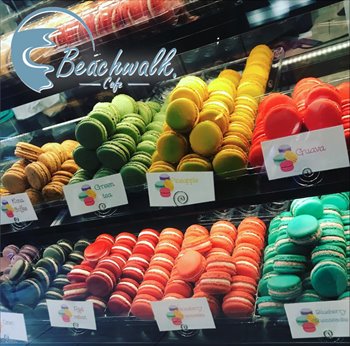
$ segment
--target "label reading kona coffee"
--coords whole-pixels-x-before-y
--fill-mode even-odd
[[[96,324],[94,312],[93,307],[93,303],[90,301],[74,301],[56,300],[52,300],[46,299],[49,314],[50,322],[52,327],[61,327],[83,329],[96,330]]]
[[[284,307],[286,312],[291,333],[293,338],[318,338],[323,337],[327,338],[340,337],[350,337],[350,307],[349,300],[338,300],[336,301],[328,301],[304,303],[285,304]]]
[[[343,126],[337,126],[318,130],[306,132],[290,136],[267,141],[261,143],[264,157],[264,162],[269,180],[271,180],[293,176],[302,175],[310,175],[314,172],[322,171],[340,168],[349,166],[349,159],[345,139]]]
[[[184,331],[198,329],[216,329],[215,324],[206,298],[191,298],[187,299],[168,299],[161,301],[151,302],[151,304],[155,319],[160,331],[167,331],[182,330]]]
[[[64,186],[64,192],[65,196],[71,216],[79,215],[100,210],[101,211],[121,205],[128,204],[127,196],[121,175],[118,174],[90,180],[83,182]]]
[[[0,219],[0,224],[2,225],[21,222],[37,220],[38,219],[32,204],[27,194],[25,193],[16,194],[5,196],[0,197],[1,204]]]
[[[0,337],[1,339],[0,344],[4,343],[5,345],[9,340],[28,341],[26,329],[25,322],[23,314],[19,313],[0,312]]]
[[[150,206],[158,207],[169,206],[181,206],[215,201],[215,194],[213,172],[169,172],[164,173],[147,173],[147,181]]]

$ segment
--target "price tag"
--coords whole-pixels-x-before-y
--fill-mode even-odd
[[[125,188],[120,173],[108,176],[90,180],[80,183],[68,185],[64,186],[64,192],[65,196],[71,216],[80,215],[99,210],[103,210],[121,205],[128,204]]]
[[[56,300],[52,300],[46,299],[49,314],[50,322],[52,327],[57,327],[74,328],[96,330],[96,324],[94,312],[93,307],[93,303],[89,301],[72,301]]]
[[[269,180],[277,179],[304,174],[309,175],[315,172],[345,167],[349,167],[349,159],[345,139],[343,126],[337,126],[319,130],[311,131],[295,135],[262,142],[262,147],[265,166]]]
[[[18,313],[0,312],[0,338],[6,340],[16,340],[23,341],[27,342],[28,341],[26,329],[25,322],[23,314]]]
[[[167,299],[167,300],[151,302],[151,304],[155,319],[158,325],[160,331],[188,330],[201,329],[216,329],[215,324],[206,298],[190,298],[188,299]]]
[[[20,222],[37,220],[38,219],[32,204],[27,194],[25,193],[16,194],[5,196],[0,197],[1,204],[0,219],[0,224],[5,225],[5,224],[18,223]]]
[[[175,172],[171,173],[147,173],[148,195],[149,193],[150,206],[181,206],[207,202],[215,201],[215,194],[213,172]]]
[[[349,317],[350,305],[348,300],[328,301],[319,302],[284,304],[290,329],[293,338],[297,338],[334,337],[350,337],[350,321]]]

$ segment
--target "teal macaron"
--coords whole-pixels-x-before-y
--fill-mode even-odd
[[[306,272],[308,273],[304,273],[302,277],[302,286],[304,290],[312,289],[311,279],[310,274],[310,272]]]
[[[291,301],[297,298],[301,294],[302,288],[301,279],[296,275],[286,275],[282,274],[280,275],[274,276],[269,279],[267,284],[268,288],[269,295],[274,299],[278,301],[286,302]]]
[[[287,224],[293,219],[293,215],[292,213],[288,211],[284,211],[279,214],[279,218],[281,223],[287,223]]]
[[[268,289],[267,285],[269,278],[274,277],[272,276],[276,276],[280,275],[278,273],[274,271],[271,271],[263,275],[259,282],[258,287],[258,293],[261,297],[262,296],[268,295]]]
[[[343,294],[347,287],[347,280],[348,280],[346,271],[343,266],[339,261],[335,260],[325,260],[320,262],[311,270],[311,281],[313,288],[321,297],[328,298],[336,298],[342,294]]]
[[[278,229],[279,225],[281,221],[281,219],[279,215],[276,216],[271,220],[268,228],[268,232],[270,232],[276,229]]]
[[[275,317],[284,316],[285,314],[284,303],[279,301],[274,300],[271,296],[265,295],[267,296],[262,296],[258,298],[256,303],[257,307],[257,313],[261,316],[271,317]]]
[[[128,113],[137,113],[138,111],[138,105],[136,101],[130,96],[125,94],[117,94],[112,100],[112,104],[117,108],[118,112],[121,116]]]
[[[336,299],[339,300],[350,300],[350,291],[347,291],[343,293]]]
[[[142,163],[133,161],[128,163],[122,167],[120,171],[124,184],[127,187],[138,187],[146,183],[146,175],[148,167],[143,164]]]
[[[341,216],[343,224],[344,225],[350,225],[350,211],[348,210],[345,210],[341,211]]]
[[[118,172],[125,163],[127,163],[130,157],[130,154],[126,146],[118,142],[109,141],[100,146],[97,150],[97,156],[99,160],[103,166],[114,170]]]
[[[101,166],[101,165],[100,161],[99,161],[95,150],[91,150],[86,148],[86,147],[80,145],[80,146],[76,147],[73,152],[73,156],[74,160],[78,166],[90,172],[96,172]]]
[[[307,260],[305,256],[292,254],[281,254],[274,257],[274,259],[273,270],[278,273],[283,274],[297,274],[305,272]]]
[[[309,290],[304,290],[301,295],[297,298],[296,302],[300,303],[313,302],[317,302],[322,300],[322,299],[315,290],[311,289],[307,289]]]
[[[274,270],[274,257],[270,258],[264,262],[263,269],[263,275],[264,275]]]
[[[290,210],[294,216],[305,215],[311,215],[318,219],[322,217],[323,215],[323,205],[318,197],[309,197],[307,198],[295,199],[291,204]]]
[[[330,194],[321,196],[320,199],[322,203],[322,204],[326,205],[330,204],[335,206],[341,210],[345,210],[349,209],[349,198],[347,194],[340,193],[336,193],[334,194]]]
[[[324,204],[323,206],[324,210],[324,213],[322,218],[333,219],[334,219],[338,220],[342,222],[342,217],[341,210],[336,206],[332,204]]]
[[[346,249],[346,241],[343,229],[331,228],[325,228],[327,229],[322,229],[322,233],[321,237],[319,241],[319,245],[330,245],[337,246],[341,248],[345,251]]]
[[[293,218],[289,223],[286,230],[288,235],[295,243],[303,245],[316,243],[320,239],[322,232],[320,226],[319,228],[319,223],[315,216],[308,215],[300,215]]]
[[[264,262],[269,259],[275,257],[277,254],[275,244],[270,244],[266,246],[264,252]]]
[[[343,263],[344,267],[346,262],[346,254],[344,249],[334,245],[326,244],[324,245],[319,245],[314,248],[311,253],[311,260],[313,265],[315,265],[321,261],[334,260],[332,259],[337,260]]]
[[[267,239],[268,245],[271,245],[275,243],[279,235],[279,230],[280,229],[276,228],[272,230],[271,229],[268,235],[268,241]]]
[[[116,134],[125,134],[133,138],[134,142],[137,143],[140,141],[141,137],[138,127],[133,124],[126,122],[122,122],[116,125]]]
[[[307,253],[309,249],[307,247],[300,244],[295,243],[288,235],[286,231],[282,231],[284,232],[280,232],[280,233],[276,240],[275,245],[276,253],[279,254],[296,254],[303,255]]]
[[[80,121],[76,126],[75,131],[75,135],[77,140],[80,144],[88,149],[95,149],[99,147],[103,142],[107,140],[108,134],[106,129],[102,122],[96,119],[88,117]]]
[[[152,142],[154,141],[145,140],[143,141],[141,141],[137,146],[137,151],[142,151],[147,153],[151,155],[156,151],[156,143]]]

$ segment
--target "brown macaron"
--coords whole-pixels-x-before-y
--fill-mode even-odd
[[[21,193],[25,191],[28,186],[28,181],[26,176],[25,169],[15,164],[7,170],[3,175],[1,181],[2,179],[2,183],[3,187],[11,193],[15,194],[16,193]]]
[[[42,194],[45,200],[46,201],[50,201],[64,199],[63,186],[65,185],[62,183],[57,181],[55,182],[51,182],[45,186],[44,187],[42,190]]]
[[[77,141],[68,139],[62,142],[61,145],[66,152],[68,160],[73,158],[73,152],[76,147],[80,145],[79,144]]]
[[[38,157],[38,161],[42,162],[49,170],[51,174],[52,174],[57,171],[61,168],[61,160],[60,155],[53,151],[49,151],[42,154]]]
[[[43,199],[42,196],[41,192],[35,189],[31,188],[30,188],[25,191],[27,194],[32,204],[32,205],[36,205],[41,203]]]
[[[41,162],[33,162],[26,166],[25,171],[29,183],[31,187],[37,190],[41,190],[50,180],[51,179],[51,175],[49,169]]]
[[[19,142],[16,144],[15,155],[18,157],[23,158],[30,161],[35,161],[39,158],[37,157],[44,152],[41,148],[29,143],[23,142]]]
[[[59,155],[62,164],[67,159],[67,155],[66,152],[61,145],[61,144],[54,142],[50,142],[45,144],[40,148],[45,152],[47,152],[52,151]]]
[[[56,172],[55,172],[52,177],[52,182],[60,182],[66,185],[70,182],[68,181],[73,177],[73,173],[61,170]]]
[[[75,162],[73,159],[69,159],[64,162],[61,167],[61,170],[69,172],[74,174],[79,168],[79,167]]]

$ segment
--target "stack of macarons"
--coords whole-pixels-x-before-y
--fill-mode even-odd
[[[350,132],[349,99],[350,87],[348,82],[343,82],[336,87],[311,76],[300,80],[295,86],[291,97],[285,94],[279,93],[273,93],[265,97],[259,105],[257,120],[252,139],[252,146],[249,153],[249,162],[252,167],[260,167],[264,165],[261,142],[278,138],[297,134],[304,130],[316,130],[334,126],[344,125],[344,133],[348,148],[350,147]],[[280,152],[280,155],[276,157],[276,160],[289,161],[282,164],[281,169],[291,167],[297,161],[297,155],[291,152],[286,156],[290,155],[291,159],[284,160],[284,152]]]
[[[163,129],[163,123],[164,117],[159,104],[153,101],[144,102],[140,101],[136,102],[133,98],[125,94],[118,94],[110,102],[100,102],[95,105],[92,110],[76,127],[76,137],[80,145],[74,151],[74,158],[81,170],[71,179],[70,183],[77,183],[88,179],[106,176],[120,172],[126,187],[145,184],[145,174],[152,161],[152,156],[156,149],[156,142]]]
[[[44,199],[45,201],[58,200],[64,198],[63,191],[63,186],[67,184],[78,168],[72,157],[72,153],[74,149],[78,144],[75,140],[64,140],[61,144],[52,142],[45,144],[41,147],[25,142],[19,142],[16,144],[15,155],[21,159],[14,163],[3,175],[1,179],[3,187],[10,193],[19,193],[26,192],[33,205],[41,203]]]
[[[254,125],[260,99],[265,92],[273,57],[273,53],[269,47],[265,45],[258,45],[252,49],[249,55],[239,83],[237,86],[237,96],[235,99],[234,111],[230,116],[230,122],[228,130],[224,135],[223,146],[216,155],[213,161],[213,167],[216,174],[229,178],[241,175],[248,162],[248,154],[253,135]]]
[[[74,266],[82,261],[82,251],[89,243],[85,240],[79,240],[74,244],[66,239],[60,239],[56,243],[51,245],[44,249],[41,260],[39,250],[31,245],[25,245],[16,253],[18,249],[15,245],[9,245],[3,249],[3,254],[8,260],[11,256],[11,262],[9,268],[2,277],[1,290],[2,291],[1,300],[2,304],[7,308],[15,312],[20,312],[26,314],[33,314],[38,317],[48,317],[46,299],[51,299],[58,300],[63,299],[63,286],[69,282],[66,275]]]
[[[287,302],[305,302],[335,299],[342,295],[349,286],[349,270],[347,266],[349,259],[345,233],[346,225],[349,221],[349,193],[339,193],[317,197],[297,199],[291,203],[290,212],[284,212],[272,219],[269,226],[268,243],[264,252],[263,276],[259,284],[259,297],[257,303],[258,313],[263,316],[281,316],[285,314],[283,304]]]

